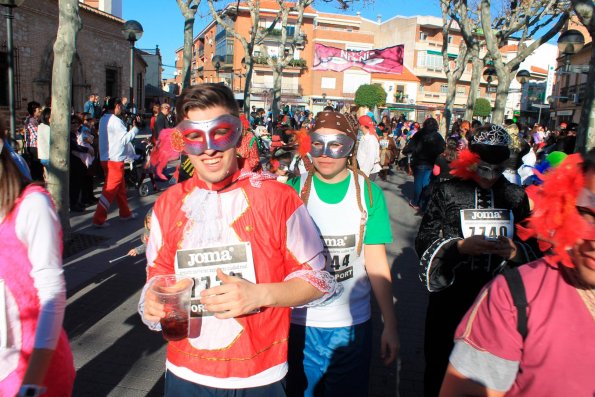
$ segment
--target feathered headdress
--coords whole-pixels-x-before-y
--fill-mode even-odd
[[[538,239],[540,243],[540,248],[544,251],[550,249],[551,254],[545,258],[552,266],[560,263],[568,267],[575,267],[567,251],[584,235],[588,229],[587,221],[580,215],[576,207],[577,199],[585,184],[584,176],[581,169],[582,159],[580,154],[574,154],[569,156],[557,167],[542,175],[544,182],[542,186],[533,186],[527,189],[527,193],[534,204],[533,214],[521,225],[517,225],[517,233],[520,238],[525,240],[531,237]]]
[[[311,148],[311,138],[306,128],[303,128],[295,132],[295,142],[298,146],[298,151],[299,155],[303,157],[307,155]]]
[[[245,114],[243,113],[241,113],[239,117],[242,123],[244,130],[246,130],[250,129],[250,123]]]
[[[451,169],[450,174],[464,180],[468,180],[473,179],[477,165],[480,160],[480,156],[468,149],[464,149],[458,155],[457,159],[453,160],[450,164]]]

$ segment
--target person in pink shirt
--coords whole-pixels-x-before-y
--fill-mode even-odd
[[[534,211],[526,226],[519,229],[519,235],[536,237],[547,254],[544,259],[519,267],[520,285],[524,287],[525,308],[518,301],[520,287],[511,287],[505,277],[499,276],[480,293],[475,303],[458,327],[448,369],[440,393],[440,397],[463,396],[557,396],[590,397],[594,395],[595,333],[595,151],[591,150],[583,160],[579,154],[570,155],[558,168],[545,175],[544,186],[529,193],[534,203]]]
[[[6,137],[4,129],[0,127],[0,242],[0,332],[0,396],[15,397],[35,396],[58,397],[71,396],[75,374],[73,358],[66,334],[62,327],[66,303],[66,287],[62,266],[62,232],[57,213],[49,193],[37,183],[32,183],[26,164],[12,149]]]

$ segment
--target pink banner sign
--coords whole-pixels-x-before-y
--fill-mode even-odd
[[[403,61],[404,45],[399,45],[381,49],[363,50],[346,50],[317,43],[315,46],[315,53],[313,70],[324,71],[332,71],[341,72],[349,68],[354,67],[360,68],[370,73],[382,73],[401,74],[403,69]]]

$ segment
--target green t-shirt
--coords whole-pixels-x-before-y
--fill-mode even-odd
[[[373,205],[371,207],[368,192],[368,185],[364,183],[364,189],[365,203],[368,213],[368,217],[364,239],[364,244],[370,245],[377,244],[385,244],[392,243],[392,234],[390,226],[390,220],[382,189],[373,182],[371,182]],[[342,181],[333,184],[324,182],[315,175],[313,177],[313,183],[320,199],[327,204],[336,204],[342,201],[347,193],[351,176],[350,172],[348,176]],[[300,176],[291,179],[286,182],[290,185],[300,194]]]

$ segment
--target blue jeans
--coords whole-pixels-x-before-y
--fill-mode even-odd
[[[289,372],[287,376],[287,391],[289,397],[360,397],[368,395],[369,379],[372,346],[372,329],[371,320],[354,326],[331,328],[308,327],[292,324],[290,330],[288,359],[289,365]]]
[[[279,381],[265,386],[242,389],[221,389],[200,385],[183,379],[176,376],[167,370],[165,378],[165,397],[260,397],[264,396],[271,397],[286,397],[284,380]]]
[[[414,179],[414,197],[412,203],[417,206],[421,206],[421,195],[423,188],[429,184],[433,166],[427,165],[420,165],[414,167],[413,173]]]

